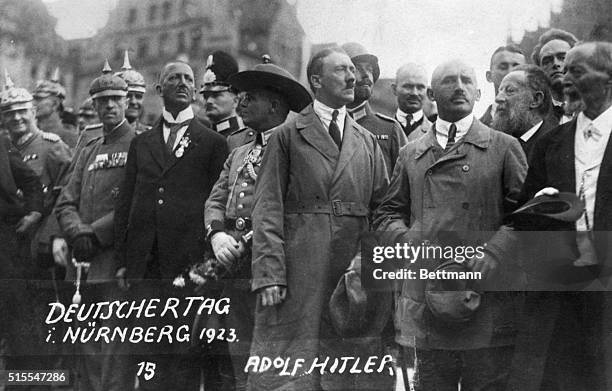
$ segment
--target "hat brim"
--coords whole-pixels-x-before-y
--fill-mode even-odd
[[[301,112],[306,106],[312,102],[312,98],[307,89],[298,82],[289,78],[269,72],[250,70],[237,73],[229,77],[229,82],[241,91],[246,91],[260,89],[270,89],[282,93],[286,99],[290,109],[295,112]]]
[[[19,110],[29,109],[33,108],[33,105],[31,101],[27,102],[20,102],[11,104],[7,104],[5,107],[4,105],[0,107],[0,112],[6,113],[9,112]]]
[[[362,55],[357,55],[351,58],[351,61],[356,62],[364,61],[368,62],[372,65],[373,69],[373,81],[376,82],[379,78],[380,74],[380,70],[378,62],[378,58],[374,55],[370,54],[360,54]]]
[[[146,92],[146,88],[141,86],[132,85],[128,85],[128,92],[139,92],[144,94]]]
[[[212,92],[220,92],[231,91],[232,89],[232,85],[226,83],[220,82],[216,82],[214,83],[207,83],[203,85],[202,86],[199,92],[199,93]]]
[[[550,196],[544,195],[536,197],[526,203],[521,207],[508,216],[511,221],[514,219],[521,219],[527,216],[540,217],[566,222],[574,222],[580,218],[584,211],[584,202],[579,199],[576,194],[569,192],[561,192],[554,196]]]
[[[91,94],[91,98],[94,99],[102,97],[113,96],[123,97],[127,96],[127,90],[120,90],[108,89]]]

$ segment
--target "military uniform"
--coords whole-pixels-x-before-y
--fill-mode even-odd
[[[46,132],[53,133],[59,136],[65,144],[67,144],[70,148],[74,148],[76,146],[78,137],[78,132],[76,128],[72,125],[62,123],[61,119],[58,114],[54,113],[54,114],[47,118],[43,119],[38,119],[37,126],[42,130]]]
[[[238,147],[246,144],[254,140],[255,140],[256,132],[245,125],[239,116],[234,116],[213,124],[212,128],[227,139],[228,145],[230,151]]]
[[[105,123],[102,136],[89,141],[78,154],[77,160],[68,182],[60,194],[54,211],[64,235],[73,249],[73,255],[77,262],[85,261],[90,264],[83,277],[88,282],[81,287],[82,301],[86,304],[105,301],[126,300],[126,294],[115,285],[115,274],[117,267],[117,258],[114,253],[114,227],[115,201],[119,194],[119,188],[124,178],[130,143],[135,136],[135,132],[124,117],[121,122],[112,128]],[[78,388],[97,391],[121,391],[133,388],[135,370],[130,364],[131,360],[124,350],[126,346],[117,342],[92,341],[78,345]],[[104,74],[93,81],[90,87],[90,95],[94,99],[109,97],[116,102],[127,94],[127,84],[120,78],[111,74],[110,67],[105,67]],[[107,320],[96,320],[96,327],[120,327],[125,326],[120,319],[112,317]],[[75,265],[69,262],[66,279],[73,280],[77,274]],[[86,252],[79,248],[83,242],[89,242],[90,251]],[[86,327],[89,325],[76,322],[77,326]]]
[[[384,156],[388,174],[391,178],[400,149],[407,143],[406,137],[399,123],[392,118],[379,113],[374,113],[371,109],[367,101],[361,105],[348,111],[349,115],[359,124],[371,132],[376,138],[380,146]]]
[[[55,134],[36,130],[15,143],[24,160],[40,178],[44,196],[44,218],[36,233],[32,242],[32,251],[34,256],[43,255],[51,256],[51,248],[50,237],[57,232],[57,222],[51,212],[71,163],[72,154],[68,146]],[[52,258],[40,259],[45,267],[53,266]]]

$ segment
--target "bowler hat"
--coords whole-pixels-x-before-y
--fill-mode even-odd
[[[377,81],[380,75],[380,71],[378,62],[378,58],[374,55],[368,52],[366,48],[362,45],[358,43],[354,42],[350,42],[342,45],[342,48],[348,55],[354,63],[362,61],[368,62],[372,65],[373,69],[373,82]]]
[[[258,89],[265,89],[274,91],[283,95],[286,99],[289,106],[292,111],[299,112],[313,101],[307,89],[298,82],[295,79],[288,71],[272,63],[266,63],[264,64],[258,64],[251,70],[240,72],[229,77],[228,82],[233,86],[242,91],[246,91]]]

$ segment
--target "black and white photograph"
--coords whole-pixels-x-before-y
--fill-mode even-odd
[[[0,0],[0,391],[612,391],[612,1],[601,0]]]

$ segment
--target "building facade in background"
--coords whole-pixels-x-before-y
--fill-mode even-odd
[[[68,88],[74,104],[86,98],[89,84],[99,73],[106,56],[114,70],[119,70],[122,64],[124,49],[129,51],[132,66],[144,75],[147,82],[147,91],[145,95],[145,121],[157,117],[161,111],[159,100],[155,96],[154,85],[158,72],[166,62],[177,59],[188,62],[195,71],[198,88],[201,83],[207,56],[216,49],[231,53],[238,61],[240,70],[248,69],[261,61],[262,54],[269,54],[274,62],[283,67],[299,78],[305,68],[304,49],[305,34],[297,19],[295,7],[284,0],[150,0],[146,1],[130,0],[120,0],[110,14],[107,24],[92,38],[69,41],[69,56],[72,60],[74,83]]]

